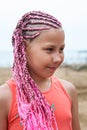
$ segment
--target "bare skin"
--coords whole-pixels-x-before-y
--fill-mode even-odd
[[[8,86],[6,85],[8,84],[4,84],[4,85],[0,87],[0,129],[3,130],[7,130],[7,127],[8,115],[10,109],[11,101],[12,98],[11,93]]]

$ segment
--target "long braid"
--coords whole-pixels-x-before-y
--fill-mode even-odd
[[[54,18],[54,17],[42,12],[38,11],[33,11],[29,13],[26,13],[18,23],[12,37],[12,41],[14,49],[14,55],[13,72],[13,76],[17,86],[17,96],[18,110],[20,118],[24,127],[24,130],[53,130],[53,126],[54,126],[56,130],[58,130],[58,129],[54,114],[50,106],[40,91],[34,81],[31,77],[28,70],[27,63],[26,55],[25,50],[25,44],[23,43],[23,39],[32,39],[38,36],[42,30],[47,30],[51,28],[60,28],[62,27],[61,23]]]

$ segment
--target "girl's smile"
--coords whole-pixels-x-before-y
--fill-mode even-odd
[[[59,67],[48,67],[49,70],[54,71]]]

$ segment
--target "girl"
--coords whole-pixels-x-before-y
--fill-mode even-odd
[[[57,68],[58,68],[63,61],[64,57],[64,52],[65,42],[64,44],[65,36],[64,31],[61,24],[57,19],[50,15],[40,11],[31,11],[33,12],[26,13],[19,21],[14,31],[12,38],[13,50],[14,54],[13,73],[13,77],[3,85],[0,88],[0,130],[80,130],[80,128],[78,116],[78,104],[76,90],[74,86],[70,83],[66,81],[53,76],[52,76]]]

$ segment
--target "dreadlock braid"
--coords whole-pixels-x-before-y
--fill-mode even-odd
[[[23,43],[23,39],[32,39],[38,36],[42,30],[47,30],[51,28],[57,28],[57,29],[62,27],[61,23],[57,20],[54,17],[42,12],[38,11],[31,11],[33,12],[26,13],[19,21],[14,31],[12,38],[12,42],[14,49],[13,51],[14,53],[13,73],[13,76],[16,83],[17,92],[17,96],[18,110],[21,121],[24,127],[24,130],[54,130],[52,129],[58,130],[58,129],[54,114],[50,106],[44,97],[41,93],[33,79],[31,77],[29,73],[27,65],[27,61],[25,51],[25,44]],[[54,125],[54,129],[53,127]]]

